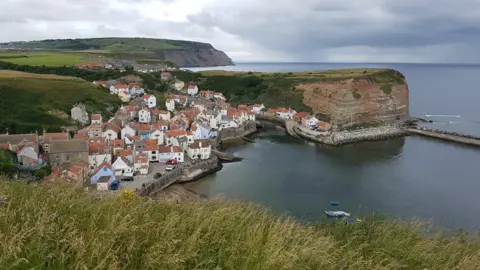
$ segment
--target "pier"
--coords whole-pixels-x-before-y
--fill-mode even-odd
[[[465,144],[475,146],[480,146],[480,137],[470,136],[452,132],[448,132],[439,130],[435,130],[426,128],[409,128],[408,130],[411,135],[416,135],[434,138],[442,140]]]
[[[242,158],[234,156],[234,155],[229,154],[212,149],[211,152],[213,155],[217,156],[219,160],[226,162],[235,162],[243,160]]]

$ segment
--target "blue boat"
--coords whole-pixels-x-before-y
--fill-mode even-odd
[[[350,215],[349,213],[342,211],[325,211],[325,214],[329,217],[345,217],[343,216],[349,217]]]
[[[331,206],[338,206],[339,204],[340,203],[336,201],[332,201],[330,202]]]

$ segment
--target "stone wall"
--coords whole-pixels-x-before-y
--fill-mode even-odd
[[[443,131],[439,130],[435,130],[424,128],[420,128],[422,129],[409,129],[410,134],[414,134],[428,137],[435,138],[447,141],[455,142],[470,145],[476,146],[480,146],[480,138],[479,138],[475,136],[470,136],[456,133]]]
[[[257,131],[256,124],[254,121],[245,121],[244,123],[237,128],[231,128],[220,130],[218,138],[219,142],[223,142],[247,136]]]

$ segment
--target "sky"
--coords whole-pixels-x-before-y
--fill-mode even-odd
[[[211,43],[217,49],[224,51],[235,61],[360,62],[468,63],[480,63],[480,0],[281,0],[41,0],[0,0],[0,42],[54,38],[121,37],[143,37],[191,40]]]

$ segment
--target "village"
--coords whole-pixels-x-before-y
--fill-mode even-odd
[[[160,110],[155,96],[146,92],[134,78],[128,83],[122,83],[115,80],[93,82],[122,100],[123,104],[110,119],[104,119],[101,114],[88,112],[83,104],[76,104],[71,110],[71,119],[83,127],[72,132],[68,130],[58,133],[50,133],[45,130],[31,134],[0,134],[0,147],[16,153],[17,159],[16,168],[34,170],[49,165],[52,173],[44,180],[66,182],[100,191],[123,189],[139,190],[154,179],[174,171],[179,168],[185,168],[204,161],[217,161],[212,151],[216,150],[222,132],[234,129],[241,129],[250,123],[256,123],[256,116],[260,114],[295,121],[300,126],[314,130],[327,130],[329,125],[306,113],[284,108],[267,108],[262,104],[230,106],[224,94],[210,90],[200,90],[196,84],[192,83],[187,84],[185,94],[170,94],[165,102],[165,110]],[[172,75],[168,72],[161,72],[162,80],[172,81]]]

